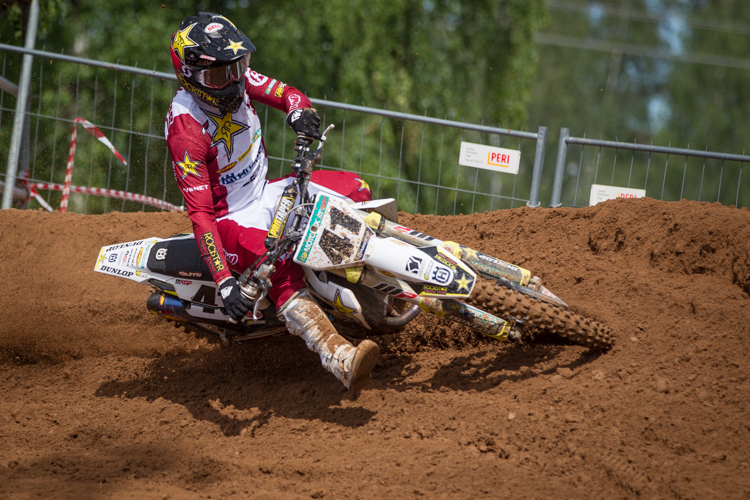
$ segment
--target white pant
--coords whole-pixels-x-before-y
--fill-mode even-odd
[[[232,220],[242,227],[259,229],[264,231],[268,231],[276,211],[277,206],[285,188],[289,185],[293,183],[296,177],[293,176],[271,181],[266,181],[259,198],[243,208],[218,219],[217,222],[225,219]],[[308,193],[310,197],[319,193],[335,196],[350,201],[349,199],[336,191],[322,185],[311,182],[308,185]]]

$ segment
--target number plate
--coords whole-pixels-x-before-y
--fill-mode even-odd
[[[369,240],[374,235],[372,231],[346,203],[339,199],[319,194],[316,204],[306,229],[304,237],[298,248],[293,260],[312,269],[319,270],[353,267],[364,260]]]

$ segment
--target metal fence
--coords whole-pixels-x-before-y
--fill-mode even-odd
[[[75,118],[83,117],[101,129],[128,161],[125,167],[89,134],[79,134],[72,184],[89,188],[102,188],[138,193],[181,206],[184,200],[172,177],[172,167],[163,136],[164,116],[178,86],[174,74],[93,60],[0,44],[3,53],[0,71],[0,151],[8,152],[13,125],[21,54],[35,57],[18,169],[32,182],[63,183]],[[324,124],[335,123],[338,128],[330,135],[320,167],[356,172],[371,185],[374,197],[396,197],[400,211],[448,215],[523,206],[539,207],[547,129],[540,126],[537,132],[519,131],[416,115],[312,98]],[[549,206],[587,206],[592,184],[645,189],[647,196],[669,201],[687,198],[738,206],[750,206],[750,190],[742,188],[744,163],[750,161],[750,156],[631,143],[572,137],[564,127],[560,135]],[[283,114],[258,104],[269,160],[269,177],[285,175],[293,155],[293,135],[286,125]],[[460,142],[464,141],[521,150],[522,154],[518,176],[458,165]],[[86,194],[72,194],[68,209],[82,213],[105,213],[109,211],[159,210],[142,202],[118,200]],[[59,192],[40,192],[46,202],[55,207],[61,202]],[[17,196],[25,199],[27,191],[20,188]]]
[[[713,152],[706,147],[704,151],[641,144],[571,137],[568,128],[562,128],[560,133],[550,207],[566,206],[579,207],[588,205],[591,188],[593,184],[643,189],[649,197],[669,201],[676,201],[685,198],[700,201],[710,201],[740,207],[750,205],[750,190],[742,188],[744,163],[750,162],[750,156]],[[581,147],[573,151],[570,146]]]
[[[371,185],[374,197],[396,197],[400,210],[414,213],[443,214],[467,213],[526,205],[539,206],[539,195],[546,143],[546,127],[540,127],[537,132],[519,131],[410,114],[318,99],[310,99],[320,112],[324,126],[333,122],[337,127],[327,141],[321,168],[356,172]],[[174,181],[163,135],[164,119],[171,99],[178,87],[174,74],[69,56],[0,44],[3,55],[0,76],[11,81],[19,74],[21,53],[35,57],[28,108],[21,170],[26,168],[30,182],[62,183],[65,175],[71,133],[77,116],[90,121],[104,133],[127,160],[127,166],[121,165],[109,150],[84,133],[79,134],[72,183],[80,186],[106,188],[139,193],[178,205],[182,205],[182,197]],[[285,175],[294,156],[293,135],[286,125],[283,113],[257,104],[269,158],[269,176]],[[522,152],[519,174],[515,175],[462,166],[457,163],[461,141],[511,148]],[[105,213],[112,210],[158,210],[139,202],[114,200],[75,193],[70,199],[70,210],[83,213]],[[7,151],[14,112],[15,96],[0,84],[0,151]],[[60,193],[48,191],[42,195],[53,207],[60,203]]]

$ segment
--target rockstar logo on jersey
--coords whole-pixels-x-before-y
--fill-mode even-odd
[[[192,29],[197,23],[193,23],[193,24],[184,29],[179,31],[175,34],[174,39],[172,45],[172,49],[177,52],[178,57],[184,62],[184,49],[191,47],[197,46],[199,45],[189,38],[189,34]]]
[[[183,162],[176,162],[177,166],[182,170],[182,179],[185,179],[190,173],[198,177],[202,176],[197,172],[196,168],[201,162],[192,162],[187,151],[185,151],[184,160]]]
[[[234,137],[243,132],[249,128],[247,125],[233,121],[231,113],[228,113],[223,116],[215,115],[207,113],[212,122],[216,125],[216,129],[213,133],[211,147],[218,145],[219,143],[223,143],[227,153],[227,159],[232,157]]]

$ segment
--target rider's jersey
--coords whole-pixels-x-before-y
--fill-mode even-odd
[[[236,113],[221,116],[220,111],[195,98],[187,91],[180,88],[173,99],[165,122],[165,133],[177,183],[183,194],[199,247],[217,284],[231,275],[217,230],[216,220],[246,207],[259,199],[262,193],[268,166],[268,161],[258,115],[251,101],[263,103],[288,113],[296,109],[310,106],[310,100],[295,88],[248,69],[245,75],[245,92],[243,103]]]

